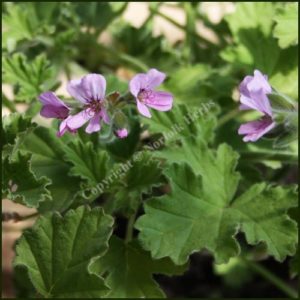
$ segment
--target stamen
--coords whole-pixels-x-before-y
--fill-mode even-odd
[[[150,99],[153,98],[153,92],[150,90],[145,89],[141,89],[138,94],[137,97],[138,98],[140,102],[144,102],[148,100],[152,100]]]

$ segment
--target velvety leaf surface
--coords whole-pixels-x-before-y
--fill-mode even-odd
[[[184,105],[174,105],[171,111],[166,112],[162,114],[161,112],[151,110],[152,118],[150,119],[143,118],[143,123],[149,125],[149,131],[152,133],[161,133],[164,137],[167,144],[183,138],[188,138],[196,135],[201,136],[204,140],[211,141],[213,137],[213,132],[216,122],[215,116],[216,106],[214,103],[210,102],[202,105],[196,108],[194,107],[190,109]]]
[[[25,116],[17,113],[13,113],[3,118],[2,137],[2,156],[4,157],[8,156],[12,159],[26,136],[28,134],[36,127],[36,123],[32,123],[31,118]]]
[[[105,253],[108,248],[108,240],[111,234],[113,221],[111,217],[105,214],[101,208],[90,209],[86,207],[80,207],[75,210],[71,210],[63,217],[56,213],[40,217],[34,227],[25,231],[16,248],[16,257],[14,262],[15,266],[22,266],[26,268],[30,278],[38,293],[45,297],[66,298],[76,298],[93,297],[98,298],[103,296],[109,291],[101,277],[91,272],[89,268],[92,261]]]
[[[119,165],[114,170],[113,174],[119,174],[109,188],[113,196],[108,201],[105,206],[108,211],[121,212],[128,216],[136,211],[144,193],[150,193],[153,187],[161,185],[163,183],[162,172],[159,162],[152,157],[150,153],[144,152],[136,152],[132,160]]]
[[[198,152],[199,159],[190,162],[195,172],[186,164],[172,165],[166,174],[170,182],[172,191],[170,195],[152,199],[145,203],[145,215],[139,218],[135,227],[140,230],[139,238],[146,250],[150,250],[154,258],[159,258],[169,256],[175,263],[180,264],[186,262],[190,254],[205,248],[211,251],[214,255],[217,263],[223,263],[228,261],[230,257],[238,255],[240,251],[238,242],[234,237],[239,230],[245,233],[248,243],[255,244],[264,241],[267,245],[269,254],[281,261],[288,255],[293,255],[295,251],[295,245],[297,241],[297,227],[295,222],[290,219],[286,213],[287,209],[297,205],[297,198],[295,192],[291,189],[279,187],[275,188],[268,187],[264,184],[255,185],[243,194],[234,199],[239,181],[239,174],[234,171],[237,161],[237,155],[229,146],[221,145],[215,155],[208,149]],[[188,153],[182,153],[188,157],[192,159]],[[206,152],[206,156],[201,156]]]
[[[80,192],[80,180],[68,175],[71,167],[67,162],[63,160],[65,152],[63,148],[67,146],[59,139],[58,139],[54,130],[41,127],[37,127],[34,131],[27,136],[22,144],[21,149],[32,153],[32,159],[31,164],[33,172],[39,177],[45,176],[51,180],[51,184],[47,187],[51,194],[51,201],[46,201],[42,203],[39,209],[42,213],[51,210],[63,211],[70,206],[77,192]]]
[[[65,159],[73,165],[71,169],[69,174],[80,177],[86,180],[91,184],[96,184],[102,181],[107,175],[109,168],[109,159],[108,155],[105,151],[98,148],[94,149],[92,142],[84,143],[80,140],[76,140],[71,142],[64,148],[65,152]]]
[[[141,248],[136,240],[126,244],[123,241],[116,237],[112,237],[109,243],[110,245],[108,252],[101,258],[95,262],[96,263],[90,267],[100,275],[105,276],[105,283],[112,289],[107,296],[109,298],[160,298],[165,296],[165,295],[153,278],[153,274],[180,275],[185,271],[187,266],[175,266],[170,259],[166,258],[158,260],[153,260],[149,252],[147,252]]]
[[[3,162],[3,181],[2,192],[10,199],[27,206],[36,208],[40,206],[40,202],[47,200],[48,202],[51,198],[50,192],[47,187],[50,185],[51,181],[46,177],[37,178],[35,174],[32,172],[31,165],[31,154],[22,154],[18,151],[14,160],[10,162],[9,157],[5,158]]]

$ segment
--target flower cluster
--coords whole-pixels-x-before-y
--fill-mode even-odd
[[[73,114],[75,107],[71,107],[65,103],[52,92],[45,92],[38,96],[43,106],[40,113],[43,117],[50,118],[54,118],[62,120],[59,127],[58,136],[62,136],[66,132],[76,133],[77,129],[87,124],[85,131],[90,134],[94,132],[100,131],[102,122],[110,125],[111,121],[109,112],[111,107],[106,95],[106,80],[101,74],[89,74],[80,79],[70,81],[67,86],[67,90],[70,95],[80,103],[80,110]],[[155,69],[151,69],[145,74],[138,74],[132,78],[129,84],[129,88],[131,93],[135,98],[138,110],[142,115],[151,118],[149,107],[161,111],[167,111],[172,108],[173,98],[171,94],[166,92],[156,91],[155,88],[163,82],[166,76],[165,74]],[[115,129],[115,135],[120,138],[124,138],[128,136],[128,131],[125,127]]]
[[[255,69],[254,76],[246,76],[240,85],[239,89],[240,93],[240,103],[241,101],[240,109],[243,110],[253,109],[263,114],[262,118],[259,120],[252,121],[245,124],[241,125],[238,131],[239,135],[245,135],[243,141],[247,142],[249,141],[253,142],[256,141],[275,127],[275,123],[273,119],[273,115],[270,103],[267,94],[272,94],[272,88],[268,82],[268,78],[259,71]]]

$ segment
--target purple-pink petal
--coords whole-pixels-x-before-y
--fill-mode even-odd
[[[67,117],[69,113],[69,109],[63,106],[59,107],[50,105],[46,105],[41,108],[40,115],[46,118],[52,118],[63,119],[67,118]]]
[[[263,75],[260,71],[256,70],[254,72],[254,76],[246,76],[239,86],[239,90],[241,95],[240,98],[241,105],[240,109],[253,109],[263,113],[267,115],[272,116],[272,111],[270,103],[267,94],[271,93],[272,89],[269,83],[266,75]]]
[[[239,86],[239,90],[240,94],[241,94],[247,97],[250,97],[250,93],[248,87],[249,82],[253,79],[253,76],[246,76],[240,84]]]
[[[146,105],[142,103],[138,100],[137,101],[137,106],[138,110],[142,115],[146,117],[151,118],[151,115],[149,110]]]
[[[99,74],[88,74],[82,78],[81,85],[85,92],[89,100],[103,100],[105,96],[106,86],[106,82],[105,78],[101,75]]]
[[[245,135],[244,139],[242,140],[246,142],[251,141],[253,142],[256,141],[268,132],[275,127],[275,122],[269,117],[265,117],[259,120],[249,122],[240,126],[238,133],[241,135]]]
[[[130,80],[129,85],[130,92],[131,92],[136,98],[141,89],[145,89],[147,86],[147,75],[145,74],[137,74]]]
[[[262,91],[266,94],[268,94],[272,92],[272,89],[270,85],[267,80],[267,76],[262,74],[259,70],[255,70],[254,73],[253,79],[247,84],[247,86],[251,93],[259,90],[264,90]]]
[[[99,113],[97,114],[93,117],[90,120],[88,126],[87,126],[85,131],[90,134],[94,132],[100,131],[101,127],[100,122],[101,117]]]
[[[84,89],[81,84],[81,79],[74,79],[76,80],[71,80],[67,85],[67,90],[70,95],[77,100],[82,103],[85,104],[87,103],[89,99],[88,99]]]
[[[67,107],[67,105],[52,92],[48,91],[49,92],[45,92],[40,95],[39,98],[42,104],[46,105],[61,106]]]
[[[262,113],[267,115],[272,116],[272,111],[270,103],[268,98],[265,93],[261,90],[259,90],[255,92],[251,92],[251,96],[249,97],[242,95],[241,94],[240,101],[242,105],[243,103],[244,107],[248,107],[251,109],[257,110],[258,111]]]
[[[68,116],[69,112],[69,109],[67,105],[52,92],[44,92],[46,93],[42,93],[39,97],[39,99],[43,105],[43,106],[40,112],[41,116],[48,118],[55,118],[64,119]]]
[[[172,108],[173,100],[173,95],[167,92],[158,92],[154,91],[152,94],[152,97],[148,99],[145,99],[145,104],[150,107],[160,111],[167,111],[171,109]]]
[[[69,117],[64,120],[60,123],[59,130],[57,133],[57,136],[60,137],[66,133],[67,131],[73,133],[77,132],[75,131],[77,130],[73,130],[68,127],[67,123],[68,121],[71,117],[70,115]]]
[[[87,109],[86,109],[72,116],[70,116],[67,122],[67,126],[72,130],[78,129],[79,128],[89,121],[94,115],[94,114],[91,110]]]
[[[150,69],[147,73],[147,88],[152,89],[153,89],[158,86],[165,80],[166,76],[165,74],[155,69]]]
[[[126,128],[123,128],[116,130],[115,133],[117,137],[123,139],[121,138],[126,138],[128,135],[128,130]]]

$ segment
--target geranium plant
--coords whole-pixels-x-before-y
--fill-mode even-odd
[[[297,191],[298,129],[298,3],[245,3],[231,4],[235,11],[225,15],[218,24],[211,20],[202,3],[147,3],[150,15],[138,29],[122,19],[128,3],[68,2],[7,3],[3,7],[3,79],[12,89],[13,98],[3,89],[2,161],[3,165],[2,193],[4,197],[36,211],[31,215],[21,215],[4,209],[3,222],[33,219],[35,225],[24,230],[16,243],[13,264],[16,290],[21,297],[71,298],[153,298],[194,295],[175,292],[163,284],[162,278],[182,278],[193,268],[193,255],[209,258],[217,276],[223,276],[227,281],[238,265],[244,274],[256,273],[274,287],[279,296],[297,297],[293,279],[296,274],[297,227],[298,203]],[[184,38],[173,44],[164,35],[154,36],[152,32],[156,14],[185,32]],[[174,5],[186,15],[186,24],[182,25],[159,9]],[[291,277],[282,279],[263,265],[265,259],[285,269],[289,264]],[[196,30],[200,20],[214,33],[214,41]],[[246,286],[251,279],[242,276],[233,280]],[[195,296],[214,297],[211,292]],[[102,41],[102,35],[110,35],[109,41]]]

